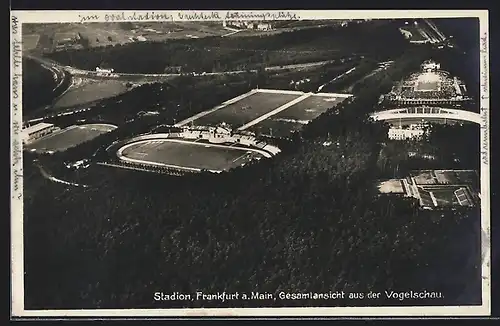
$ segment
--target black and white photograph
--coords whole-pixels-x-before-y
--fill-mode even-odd
[[[12,303],[15,316],[119,316],[286,315],[290,316],[317,315],[357,316],[368,315],[490,315],[489,112],[488,11],[375,11],[359,13],[336,11],[253,11],[179,11],[11,12],[11,149]]]

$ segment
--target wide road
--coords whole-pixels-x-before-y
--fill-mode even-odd
[[[153,78],[157,81],[168,80],[174,77],[182,76],[184,74],[176,73],[148,74],[144,73],[123,73],[115,72],[109,75],[103,74],[98,75],[96,71],[92,71],[80,69],[69,66],[65,66],[53,60],[47,58],[26,54],[25,56],[42,64],[54,68],[52,69],[62,70],[74,76],[85,77],[91,79],[110,79],[128,81],[138,81],[138,79],[144,79]],[[336,62],[336,60],[325,60],[323,61],[317,61],[298,64],[275,66],[270,66],[263,68],[267,71],[278,71],[292,69],[298,69],[324,65]],[[209,76],[235,74],[242,74],[251,72],[255,73],[259,70],[253,69],[251,70],[237,70],[217,72],[189,73],[192,76]]]
[[[451,109],[445,108],[447,109],[441,109],[441,112],[437,113],[434,112],[420,113],[407,112],[403,109],[399,109],[389,110],[372,113],[371,116],[374,120],[378,120],[383,121],[383,120],[410,119],[446,119],[464,121],[480,124],[482,123],[482,119],[480,114],[478,113],[462,110]]]

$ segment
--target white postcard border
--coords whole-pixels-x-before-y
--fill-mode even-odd
[[[489,53],[488,10],[313,10],[237,11],[145,11],[120,10],[122,11],[11,11],[11,47],[10,51],[11,77],[11,266],[12,279],[11,292],[12,298],[11,315],[17,317],[170,317],[197,316],[339,316],[458,316],[487,316],[491,313],[490,290],[491,286],[490,255],[491,240],[490,235],[490,171],[489,163],[490,151],[489,128]],[[16,61],[21,40],[22,23],[55,23],[129,21],[183,21],[236,19],[241,20],[258,20],[306,19],[310,20],[327,19],[425,18],[457,18],[460,17],[476,17],[480,19],[481,50],[480,62],[481,68],[481,98],[480,103],[482,123],[480,136],[481,148],[481,219],[482,241],[482,306],[408,307],[363,307],[299,308],[257,308],[165,309],[117,309],[61,310],[24,310],[24,271],[22,175],[22,143],[20,129],[22,125],[21,101],[22,80],[20,76],[22,69],[20,62]]]

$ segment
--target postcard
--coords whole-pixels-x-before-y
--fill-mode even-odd
[[[114,11],[74,11],[11,11],[11,316],[16,318],[197,317],[371,317],[490,316],[490,139],[488,10],[436,10]]]

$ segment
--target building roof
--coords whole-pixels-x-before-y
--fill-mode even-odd
[[[23,133],[27,134],[29,135],[33,133],[53,126],[53,124],[48,123],[44,123],[42,122],[28,127],[24,129],[23,128]]]

